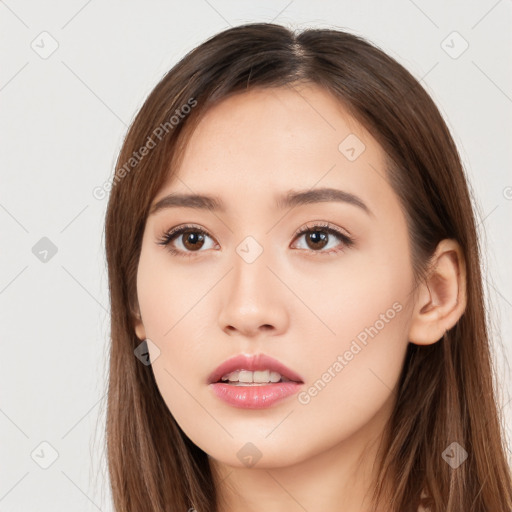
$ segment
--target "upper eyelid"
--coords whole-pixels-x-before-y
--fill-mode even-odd
[[[351,236],[346,229],[335,226],[328,222],[324,221],[311,221],[297,229],[293,234],[293,236],[297,236],[306,232],[312,230],[316,228],[322,228],[343,234],[351,238]],[[184,224],[168,229],[169,230],[164,230],[163,235],[168,235],[170,236],[179,233],[181,234],[180,231],[188,229],[195,230],[214,238],[209,232],[208,230],[198,225],[188,224]]]
[[[311,231],[317,228],[322,228],[328,231],[333,232],[338,235],[347,237],[352,239],[353,237],[346,229],[336,226],[329,222],[325,221],[310,221],[303,226],[299,228],[295,231],[294,236],[302,235],[305,232]]]
[[[321,228],[341,238],[342,242],[351,245],[355,242],[355,237],[346,230],[330,223],[326,221],[310,221],[297,229],[293,234],[293,240],[300,236],[302,236],[309,231],[312,231],[316,228]],[[160,239],[163,246],[171,243],[171,241],[180,236],[188,229],[197,231],[209,237],[217,243],[217,240],[210,234],[208,230],[198,225],[185,223],[187,224],[179,225],[164,231]],[[162,242],[166,239],[167,243]]]

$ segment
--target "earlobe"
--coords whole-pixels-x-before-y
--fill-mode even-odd
[[[138,338],[142,341],[146,339],[147,338],[144,327],[142,323],[142,320],[135,325],[135,332]]]
[[[433,344],[441,339],[445,333],[455,325],[464,312],[466,305],[466,271],[464,257],[459,244],[454,239],[445,239],[439,243],[431,261],[430,271],[425,281],[421,283],[416,291],[416,295],[409,333],[409,341],[419,345]]]
[[[144,326],[142,320],[140,312],[134,314],[134,329],[137,337],[142,341],[146,339],[147,338]]]

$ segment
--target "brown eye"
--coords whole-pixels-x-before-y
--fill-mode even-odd
[[[336,253],[352,246],[354,243],[353,239],[336,228],[333,227],[328,224],[323,225],[318,225],[308,226],[296,233],[296,240],[304,237],[306,247],[298,247],[301,249],[305,249],[317,254],[329,254]],[[327,247],[332,250],[321,250]],[[334,244],[330,243],[333,239]]]
[[[312,250],[316,250],[321,249],[327,245],[329,236],[325,231],[316,230],[306,233],[306,240],[308,245]]]
[[[190,250],[196,250],[201,248],[204,244],[204,234],[200,232],[191,230],[187,230],[181,234],[184,247]]]
[[[169,252],[172,254],[182,256],[194,256],[194,253],[205,252],[201,250],[206,246],[206,249],[213,247],[213,240],[211,236],[203,230],[194,226],[186,225],[174,228],[163,234],[159,241],[157,243],[168,248]],[[212,240],[209,247],[207,244],[208,239]]]

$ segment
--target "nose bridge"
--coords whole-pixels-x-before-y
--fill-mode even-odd
[[[270,250],[263,241],[258,241],[253,235],[248,235],[236,246],[233,260],[232,295],[249,303],[258,301],[268,295],[272,288],[270,281],[271,273],[268,267],[271,266],[272,255]]]
[[[273,258],[272,251],[254,237],[249,235],[242,240],[235,248],[232,260],[233,269],[225,289],[225,295],[222,299],[222,305],[219,319],[222,328],[235,329],[247,334],[256,332],[264,325],[266,330],[271,326],[280,331],[287,323],[286,301],[279,289],[279,282],[271,271]]]

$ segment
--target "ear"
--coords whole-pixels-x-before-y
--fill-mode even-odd
[[[424,281],[418,285],[411,321],[408,341],[418,345],[425,345],[432,344],[440,340],[446,332],[455,325],[464,312],[466,305],[466,268],[463,254],[458,242],[452,239],[444,239],[439,243],[431,260],[429,273]]]
[[[145,340],[147,338],[141,315],[140,310],[135,311],[137,312],[132,312],[132,316],[134,324],[134,329],[137,336],[141,341]]]

